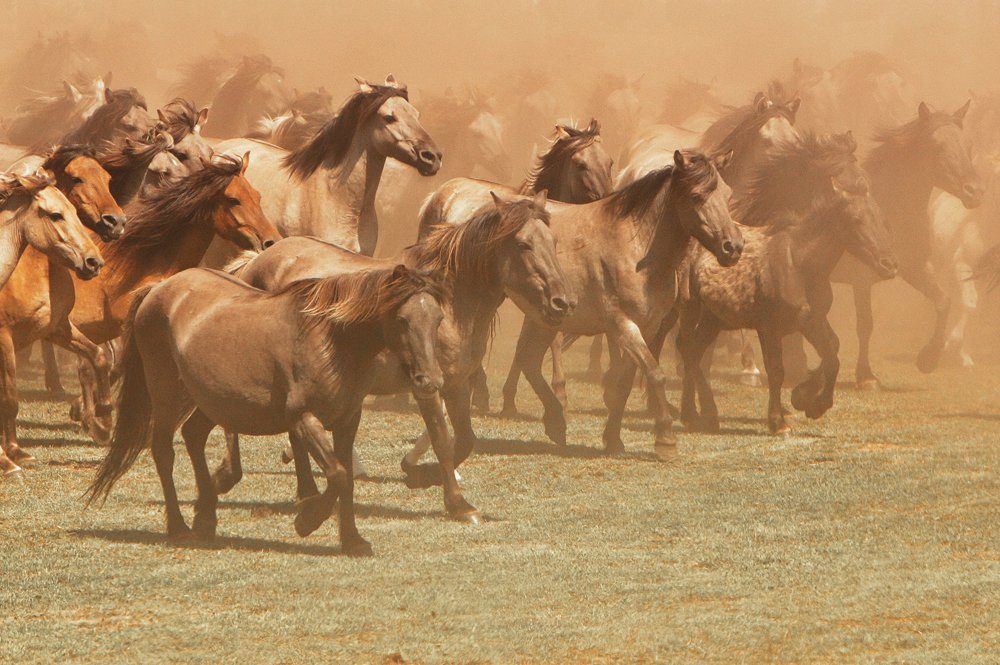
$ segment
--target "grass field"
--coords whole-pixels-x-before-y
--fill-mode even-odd
[[[997,662],[1000,637],[1000,365],[988,364],[971,371],[946,368],[928,378],[899,355],[878,361],[887,389],[875,395],[844,386],[830,415],[817,423],[798,420],[792,437],[770,438],[761,419],[766,393],[717,377],[724,431],[717,435],[680,435],[680,459],[669,466],[654,461],[641,395],[634,396],[624,432],[628,456],[607,460],[598,450],[604,412],[596,386],[571,381],[570,446],[561,449],[545,441],[534,399],[522,391],[523,420],[475,419],[483,443],[463,469],[465,494],[487,517],[478,528],[447,521],[439,490],[407,491],[397,462],[421,426],[412,413],[368,410],[359,433],[361,452],[376,478],[357,487],[360,530],[375,546],[375,558],[360,560],[340,556],[334,521],[303,540],[292,529],[294,477],[278,460],[280,440],[248,439],[244,446],[246,477],[221,503],[218,541],[205,545],[173,544],[163,536],[161,493],[148,455],[119,483],[104,508],[83,509],[80,497],[103,453],[66,422],[64,404],[45,400],[32,376],[22,382],[21,437],[41,461],[24,484],[0,483],[0,662],[334,662],[650,662],[654,661]],[[177,477],[182,499],[194,498],[193,479],[184,449],[179,447]],[[497,391],[507,355],[497,352],[490,373]],[[223,443],[216,433],[211,448],[214,464]]]

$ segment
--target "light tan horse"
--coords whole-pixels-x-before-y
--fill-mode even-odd
[[[0,245],[4,253],[0,255],[1,284],[0,293],[0,367],[3,383],[0,399],[0,417],[3,437],[0,449],[0,472],[6,477],[21,473],[18,461],[31,461],[32,457],[18,446],[16,435],[16,420],[18,405],[15,378],[17,336],[23,332],[15,326],[22,313],[10,298],[25,287],[48,277],[61,276],[72,295],[72,286],[67,270],[72,269],[83,279],[95,277],[103,264],[99,250],[90,239],[73,206],[47,173],[36,176],[5,176],[0,181]],[[79,333],[73,330],[65,316],[68,310],[60,317],[55,313],[51,333],[53,340],[76,351],[82,344]],[[18,270],[22,254],[30,254],[24,270]],[[38,262],[29,259],[32,252],[40,258]]]
[[[292,152],[249,139],[236,139],[218,143],[217,150],[241,154],[248,151],[254,158],[246,176],[262,194],[264,211],[285,235],[311,235],[368,255],[374,252],[378,237],[378,221],[375,209],[375,198],[386,159],[391,157],[412,167],[425,177],[436,174],[441,164],[441,154],[418,120],[418,112],[408,101],[407,90],[390,75],[383,86],[359,80],[359,89],[307,144]]]
[[[187,270],[136,296],[122,360],[123,378],[118,420],[111,448],[90,488],[90,498],[105,495],[149,444],[163,489],[168,535],[175,537],[191,536],[179,506],[173,479],[173,436],[179,425],[195,471],[198,490],[193,536],[208,539],[215,537],[217,496],[203,451],[209,434],[217,424],[235,432],[258,434],[289,433],[298,471],[310,474],[308,453],[318,460],[328,481],[326,492],[304,497],[294,524],[300,536],[308,535],[326,520],[339,498],[341,551],[350,555],[371,555],[371,545],[356,531],[353,501],[352,453],[365,397],[377,371],[376,359],[386,347],[402,358],[414,391],[424,399],[435,395],[443,380],[436,356],[435,337],[442,318],[440,284],[425,274],[398,266],[330,278],[298,281],[276,294],[259,291],[223,273],[201,269]],[[332,447],[325,430],[333,432]]]
[[[643,371],[655,402],[655,444],[660,456],[672,456],[676,445],[665,390],[665,376],[646,344],[677,297],[676,271],[693,237],[707,247],[723,265],[732,265],[739,259],[743,241],[729,214],[730,187],[719,177],[717,167],[725,167],[724,160],[714,161],[697,152],[676,151],[671,164],[644,177],[606,199],[581,206],[549,202],[547,206],[559,250],[559,261],[568,278],[568,288],[580,302],[571,315],[558,326],[527,318],[522,329],[515,360],[544,404],[546,434],[560,445],[566,443],[566,421],[563,406],[541,374],[541,360],[558,331],[576,335],[609,334],[631,358]],[[442,186],[426,204],[421,219],[421,228],[458,223],[489,194],[482,181],[455,179]],[[619,429],[629,386],[619,385],[625,367],[620,361],[613,366],[604,396],[610,412],[603,439],[607,452],[623,451]]]
[[[250,261],[237,274],[253,286],[274,292],[297,280],[313,277],[329,277],[388,267],[398,261],[415,269],[439,271],[450,293],[443,303],[445,318],[437,333],[438,353],[444,374],[442,393],[457,438],[452,445],[440,399],[433,404],[418,402],[440,465],[417,465],[418,457],[403,461],[408,486],[415,487],[444,483],[446,509],[453,519],[478,523],[480,513],[463,498],[455,480],[453,469],[468,457],[476,440],[470,417],[471,381],[489,346],[496,311],[508,296],[531,317],[557,324],[573,307],[572,297],[565,292],[565,280],[556,257],[555,244],[544,209],[545,197],[544,193],[517,202],[492,201],[462,225],[440,227],[393,259],[370,258],[313,238],[289,237]],[[380,358],[381,369],[368,391],[373,394],[396,394],[411,390],[400,358],[387,354]],[[227,492],[240,478],[239,451],[235,437],[230,437],[228,454],[215,476],[217,487]],[[312,480],[309,474],[299,477],[300,496],[304,485]]]

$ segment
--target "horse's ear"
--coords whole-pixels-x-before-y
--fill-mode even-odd
[[[770,102],[767,96],[764,92],[758,92],[755,96],[753,104],[755,114],[760,115],[767,111],[770,105]]]
[[[242,164],[240,174],[242,176],[244,175],[248,167],[250,159],[251,153],[248,149],[245,153],[242,158]]]
[[[503,199],[492,190],[490,190],[490,194],[494,203],[496,207],[500,208],[504,202]]]
[[[678,149],[674,153],[674,164],[677,169],[682,170],[688,167],[689,164],[688,159],[682,151]]]
[[[730,150],[726,154],[718,155],[713,158],[713,162],[717,170],[721,172],[727,168],[731,162],[734,154],[734,150]]]
[[[600,133],[600,126],[596,118],[591,118],[590,122],[588,126],[588,133],[596,135]]]
[[[74,103],[78,103],[82,99],[83,95],[73,84],[69,82],[64,80],[63,85],[65,91],[67,95],[71,97]]]
[[[794,119],[800,107],[801,103],[801,98],[797,96],[786,106],[791,115],[794,121]]]
[[[207,120],[209,113],[209,107],[203,107],[199,112],[197,118],[196,123],[199,127],[204,125]]]
[[[972,100],[971,98],[960,108],[954,112],[953,117],[956,123],[961,127],[963,123],[965,117],[971,105]]]
[[[571,128],[565,125],[561,124],[556,124],[555,129],[556,139],[564,139],[572,137],[574,133]]]
[[[396,79],[392,73],[390,73],[386,76],[384,84],[389,87],[399,87]]]
[[[159,121],[165,125],[167,124],[167,119],[165,115],[162,110],[158,108],[156,111]]]
[[[399,264],[394,267],[392,274],[392,278],[395,280],[401,280],[409,278],[410,274],[410,270],[403,264]]]
[[[539,208],[544,209],[547,203],[548,193],[547,189],[542,189],[535,194],[533,198],[533,204]]]
[[[921,102],[918,106],[918,116],[921,120],[925,120],[929,119],[932,114],[930,107],[925,102]]]
[[[113,99],[111,87],[105,87],[104,94],[105,102],[107,103],[111,103],[112,99]]]
[[[359,91],[366,94],[372,92],[373,88],[371,84],[364,79],[360,77],[355,77],[355,80],[358,85]]]

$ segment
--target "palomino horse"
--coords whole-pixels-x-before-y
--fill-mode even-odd
[[[275,292],[295,281],[311,277],[329,277],[366,270],[380,269],[399,261],[416,269],[439,271],[450,294],[443,303],[445,318],[438,332],[438,352],[444,374],[443,397],[456,434],[454,448],[448,433],[444,410],[439,400],[433,405],[419,404],[440,465],[417,465],[419,454],[402,462],[411,488],[444,482],[446,510],[455,520],[479,521],[478,513],[461,495],[452,471],[471,453],[475,440],[470,415],[471,382],[488,348],[498,307],[508,296],[531,317],[557,323],[574,305],[565,291],[565,279],[557,261],[555,245],[544,208],[544,193],[533,198],[512,202],[494,201],[479,211],[465,224],[440,226],[394,259],[377,259],[357,254],[313,238],[293,237],[283,240],[239,269],[238,275],[253,286]],[[383,367],[368,392],[378,394],[395,394],[410,390],[398,357],[387,355],[379,360]],[[217,487],[227,492],[240,477],[239,452],[236,437],[229,437],[227,456],[215,475]],[[301,495],[303,482],[312,481],[309,475],[299,477]]]
[[[962,141],[962,123],[969,106],[969,102],[953,113],[935,112],[922,102],[918,108],[918,117],[910,122],[875,135],[876,145],[865,162],[865,169],[870,175],[873,195],[884,213],[888,225],[893,235],[894,249],[899,261],[899,275],[933,303],[936,315],[931,338],[917,356],[917,366],[924,373],[936,369],[944,348],[950,300],[941,288],[932,261],[932,229],[927,213],[927,206],[934,187],[954,195],[968,208],[975,208],[982,202],[983,188]],[[856,377],[859,386],[867,388],[878,387],[878,380],[870,367],[869,346],[874,325],[871,306],[871,289],[880,277],[848,256],[837,266],[832,279],[853,285],[859,341],[859,354]]]
[[[418,120],[418,112],[407,100],[407,91],[390,76],[384,86],[359,81],[359,89],[310,141],[297,150],[289,152],[249,139],[236,139],[219,143],[218,151],[250,152],[254,159],[246,177],[262,193],[265,213],[276,222],[284,235],[312,235],[355,251],[370,255],[374,252],[378,237],[378,221],[375,208],[375,198],[385,161],[389,156],[417,169],[424,176],[434,175],[441,166],[441,154]]]
[[[112,90],[108,88],[104,91],[105,103],[97,108],[90,117],[64,137],[61,142],[68,145],[79,144],[98,146],[101,142],[114,139],[118,134],[124,134],[132,138],[141,138],[154,128],[155,122],[149,115],[145,100],[135,88]]]
[[[0,242],[4,255],[0,257],[0,339],[0,367],[3,373],[3,393],[0,399],[0,415],[2,419],[3,439],[0,448],[0,472],[6,477],[20,473],[19,461],[31,461],[32,457],[18,446],[16,437],[17,395],[14,378],[16,337],[21,331],[12,326],[20,313],[10,296],[27,284],[37,283],[44,275],[64,274],[67,269],[75,270],[82,279],[90,279],[97,275],[103,263],[99,251],[87,235],[73,206],[55,185],[55,181],[44,175],[27,176],[15,175],[0,178]],[[53,330],[54,340],[76,351],[78,339],[63,315],[59,332]],[[42,274],[26,275],[24,271],[18,271],[22,254],[29,256],[36,251],[41,258]],[[72,294],[72,283],[67,286]]]
[[[770,394],[766,423],[773,434],[789,432],[781,399],[784,372],[781,338],[792,331],[801,331],[819,353],[822,362],[812,375],[792,391],[792,403],[810,418],[818,418],[831,407],[839,366],[839,341],[826,317],[834,299],[829,276],[844,252],[850,252],[887,279],[897,271],[889,237],[878,209],[869,194],[867,177],[854,159],[855,142],[850,135],[818,138],[812,135],[784,147],[763,163],[748,188],[755,205],[745,220],[758,228],[743,227],[744,249],[739,265],[726,270],[701,248],[696,246],[682,279],[687,285],[679,302],[681,328],[676,342],[684,365],[681,418],[691,429],[718,432],[718,412],[701,358],[722,329],[756,329],[762,348]],[[783,203],[762,203],[788,186],[788,163],[796,166],[794,182],[804,189],[805,209],[778,213]],[[695,403],[696,392],[701,404],[700,416]]]
[[[425,399],[436,394],[443,381],[435,350],[436,333],[441,320],[442,286],[427,275],[399,266],[336,277],[298,281],[276,294],[259,291],[223,273],[202,269],[187,270],[139,294],[132,309],[122,362],[123,385],[112,446],[89,490],[91,499],[105,495],[149,444],[163,489],[168,534],[173,537],[215,538],[218,499],[205,456],[207,437],[216,424],[241,433],[266,434],[289,433],[298,471],[310,474],[309,453],[319,462],[328,483],[325,493],[303,497],[294,525],[302,537],[321,526],[340,499],[340,542],[345,555],[371,555],[371,546],[356,530],[353,500],[352,454],[365,396],[378,371],[377,359],[383,349],[389,349],[404,362],[413,391]],[[173,438],[179,424],[195,472],[198,491],[192,533],[181,514],[173,479]],[[220,339],[236,342],[227,353],[220,353]],[[325,430],[333,430],[332,447]]]
[[[558,332],[579,335],[608,334],[615,339],[633,362],[642,367],[655,402],[655,439],[657,451],[664,457],[672,455],[676,447],[665,391],[665,375],[646,345],[673,304],[677,292],[675,274],[694,236],[710,249],[725,266],[738,261],[743,243],[727,209],[731,190],[719,176],[716,163],[698,152],[676,151],[672,165],[651,173],[602,201],[579,205],[548,202],[551,226],[561,250],[560,263],[568,278],[568,290],[578,298],[580,304],[559,326],[532,318],[525,319],[514,358],[545,407],[545,433],[558,444],[566,443],[566,421],[563,406],[541,374],[541,361]],[[422,229],[442,223],[459,223],[486,195],[480,182],[457,178],[443,185],[426,204],[421,220]],[[609,414],[603,437],[608,452],[623,451],[619,430],[629,387],[618,378],[627,370],[620,361],[614,364],[604,392]]]
[[[228,138],[242,136],[252,129],[260,118],[279,114],[286,107],[291,97],[291,91],[285,83],[283,70],[277,66],[265,55],[245,56],[240,65],[228,80],[220,87],[211,104],[212,114],[205,127],[205,135],[217,138]]]
[[[65,134],[78,126],[92,115],[105,101],[106,78],[98,77],[81,86],[83,91],[69,81],[63,81],[61,89],[53,93],[40,95],[24,101],[17,109],[17,116],[12,120],[7,128],[7,139],[13,143],[26,146],[47,146],[58,141]]]
[[[135,291],[200,263],[211,242],[218,237],[244,250],[262,250],[282,237],[261,210],[260,195],[244,177],[249,161],[248,155],[242,159],[220,154],[199,171],[152,191],[128,206],[129,220],[125,233],[118,239],[102,248],[107,264],[105,274],[97,280],[76,284],[77,297],[70,319],[93,343],[104,344],[119,336]],[[83,365],[81,378],[83,385],[82,415],[86,418],[93,391],[92,379]]]

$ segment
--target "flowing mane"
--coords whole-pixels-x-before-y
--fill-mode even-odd
[[[64,172],[70,162],[80,157],[88,157],[97,160],[96,150],[92,146],[73,144],[71,145],[60,145],[53,148],[46,152],[43,156],[45,160],[42,165],[42,168],[53,173],[58,174]]]
[[[746,194],[737,201],[733,213],[740,223],[750,226],[770,226],[779,215],[791,208],[800,209],[809,203],[818,187],[827,183],[852,163],[856,163],[855,151],[858,145],[849,131],[844,134],[817,135],[809,132],[798,140],[777,146],[774,152],[765,157],[751,176]]]
[[[373,85],[370,92],[355,92],[338,112],[323,125],[308,142],[285,157],[284,165],[297,179],[305,179],[322,167],[330,169],[338,167],[345,157],[357,130],[389,99],[396,96],[408,99],[406,89],[389,86]]]
[[[600,138],[600,127],[596,120],[592,120],[589,126],[583,129],[565,128],[567,133],[559,133],[547,151],[537,157],[536,162],[528,176],[519,189],[519,194],[529,194],[543,190],[554,191],[558,189],[560,178],[567,161],[571,159],[576,153],[588,147]]]
[[[892,154],[906,151],[919,150],[924,139],[941,127],[949,125],[960,126],[952,114],[939,111],[932,111],[928,117],[918,117],[898,127],[881,129],[874,134],[873,139],[878,145],[873,148],[866,161],[866,168],[880,163]]]
[[[210,54],[201,56],[181,66],[182,76],[170,89],[172,93],[180,97],[203,100],[212,99],[219,89],[224,75],[233,68],[232,58],[219,54]]]
[[[219,155],[203,169],[142,196],[135,212],[130,211],[130,218],[123,235],[104,249],[109,292],[114,295],[144,269],[170,255],[183,235],[181,231],[184,227],[211,226],[209,217],[215,208],[213,199],[227,187],[232,178],[238,175],[242,167],[242,159],[227,155]]]
[[[94,144],[112,136],[119,121],[135,107],[148,110],[145,100],[135,88],[128,88],[109,91],[110,100],[100,106],[82,125],[72,131],[63,139],[62,143],[71,143]]]
[[[31,196],[40,189],[55,185],[54,180],[45,171],[32,175],[15,177],[11,174],[0,173],[0,210],[6,211],[15,210],[23,205],[21,199]]]
[[[648,213],[659,198],[659,194],[667,187],[675,187],[685,196],[705,198],[716,189],[718,182],[718,173],[710,159],[700,152],[684,150],[682,151],[690,166],[678,174],[674,164],[650,172],[612,195],[604,199],[605,204],[618,217],[633,216],[640,219]]]
[[[772,119],[782,117],[793,125],[795,120],[794,100],[788,102],[771,100],[765,109],[758,111],[756,103],[737,108],[711,126],[705,133],[700,144],[702,148],[714,156],[730,153],[741,154],[757,140],[760,129]]]
[[[537,207],[531,199],[523,199],[504,204],[503,210],[492,202],[483,205],[468,221],[458,225],[445,224],[436,227],[420,242],[407,248],[404,253],[407,263],[424,269],[443,272],[446,279],[451,280],[460,277],[466,285],[479,285],[492,279],[491,269],[493,264],[494,248],[517,233],[531,219],[539,219],[548,225],[550,217],[545,209]]]
[[[26,144],[33,143],[40,134],[50,135],[51,128],[65,127],[67,122],[71,119],[79,104],[67,91],[62,89],[50,94],[41,94],[23,101],[16,109],[17,116],[12,121],[8,130],[9,140],[17,144]]]
[[[199,118],[199,111],[190,100],[177,96],[160,110],[164,120],[161,124],[163,130],[170,134],[175,144],[181,141],[197,129]]]

